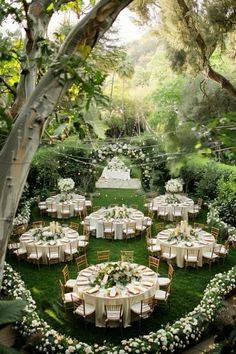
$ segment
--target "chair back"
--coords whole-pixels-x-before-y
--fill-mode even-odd
[[[53,246],[49,246],[49,259],[52,254],[54,255],[57,254],[57,258],[59,259],[59,246],[55,246],[57,245]]]
[[[75,258],[75,261],[77,266],[77,270],[80,271],[82,267],[83,268],[89,267],[88,266],[87,258],[85,254],[84,254],[80,256]]]
[[[158,215],[166,215],[167,213],[167,211],[166,206],[162,206],[160,205],[158,209]]]
[[[122,262],[133,262],[134,260],[134,251],[130,251],[122,250],[120,252],[120,258]]]
[[[70,222],[70,223],[69,227],[74,230],[78,232],[79,228],[79,224],[78,224],[74,222]]]
[[[176,215],[174,214],[181,215],[182,215],[182,206],[176,205],[175,204],[173,214]]]
[[[169,255],[170,258],[171,256],[172,251],[171,246],[163,245],[161,245],[161,252],[162,254],[165,253]]]
[[[194,223],[194,229],[200,228],[198,229],[204,229],[205,225],[201,223]]]
[[[203,199],[202,198],[198,198],[197,203],[197,204],[199,207],[200,208],[201,208],[203,203]]]
[[[21,236],[27,229],[27,227],[26,226],[22,224],[23,225],[18,225],[15,227],[14,228],[14,234],[18,236]]]
[[[107,222],[103,222],[103,230],[105,238],[114,238],[114,232],[113,223],[108,221]]]
[[[85,316],[85,303],[83,299],[76,297],[71,294],[71,296],[73,307],[73,311],[74,311],[79,307],[81,307],[83,311],[82,311],[84,318]]]
[[[213,235],[216,241],[219,235],[219,229],[215,227],[212,227],[211,230],[212,237]]]
[[[31,227],[34,228],[39,228],[43,226],[43,222],[41,221],[34,221],[33,223],[32,221]]]
[[[105,304],[105,315],[107,320],[109,320],[122,321],[123,309],[123,308],[122,304]]]
[[[147,317],[153,312],[154,308],[154,296],[150,297],[146,299],[141,300],[141,304],[140,317]]]
[[[164,230],[164,223],[160,223],[156,224],[156,229],[157,233],[158,233],[163,230]]]
[[[153,269],[154,268],[156,273],[158,273],[159,265],[160,262],[158,258],[151,256],[149,256],[149,268]]]
[[[66,283],[69,278],[69,269],[67,265],[66,264],[62,270],[63,277],[64,279],[64,283]]]
[[[61,280],[59,279],[60,290],[60,294],[61,298],[63,301],[64,303],[65,295],[65,291],[64,286]]]
[[[109,262],[110,260],[110,250],[105,250],[103,251],[97,251],[97,258],[98,262]]]
[[[93,208],[93,212],[95,212],[99,210],[100,208],[101,210],[101,206],[94,206]]]
[[[173,277],[174,270],[173,266],[169,263],[168,268],[168,277],[171,281]]]
[[[137,209],[138,209],[138,205],[136,204],[132,204],[131,203],[130,208]]]
[[[170,282],[166,289],[165,296],[165,301],[167,301],[169,294],[170,296],[172,282]]]

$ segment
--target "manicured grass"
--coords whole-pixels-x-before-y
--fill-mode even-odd
[[[12,256],[8,256],[7,261],[15,267],[21,274],[27,286],[32,292],[32,294],[37,303],[39,311],[44,319],[54,328],[65,334],[75,337],[82,341],[90,343],[102,343],[104,339],[117,345],[121,339],[120,329],[110,329],[106,332],[102,329],[96,328],[91,323],[86,330],[83,323],[78,319],[74,318],[68,310],[66,317],[62,310],[60,303],[58,278],[61,278],[61,270],[65,264],[56,264],[51,266],[50,269],[46,266],[41,266],[40,270],[34,265],[21,261],[19,265],[16,259]],[[186,270],[175,267],[173,283],[171,295],[171,309],[156,307],[153,316],[143,322],[142,330],[142,334],[159,329],[163,325],[174,321],[193,309],[199,302],[202,296],[204,290],[210,279],[217,273],[229,269],[235,264],[236,250],[231,249],[227,261],[223,264],[214,264],[210,272],[207,264],[198,269],[189,268]],[[90,264],[96,263],[96,251],[106,249],[111,250],[111,261],[118,261],[121,249],[134,250],[135,254],[135,263],[148,265],[148,254],[146,248],[144,237],[136,240],[130,240],[126,242],[121,240],[112,241],[91,237],[87,255]],[[114,203],[130,205],[131,204],[136,204],[140,210],[144,211],[143,196],[137,190],[106,189],[102,190],[97,190],[97,196],[93,200],[93,205],[107,206]],[[123,338],[127,338],[139,335],[138,325],[135,322],[131,327],[127,328],[123,331]],[[68,263],[71,277],[76,277],[76,268],[74,262]],[[206,210],[203,210],[196,221],[205,223],[206,218]],[[163,262],[161,262],[159,273],[165,275],[167,271],[167,265]],[[34,209],[32,219],[39,220],[40,216],[37,209]],[[155,219],[152,231],[155,235],[155,223],[160,221]],[[50,221],[50,218],[45,216],[44,221]],[[80,222],[75,217],[73,221]]]

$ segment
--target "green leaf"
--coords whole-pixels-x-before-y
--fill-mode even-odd
[[[2,344],[0,344],[0,353],[3,354],[20,354],[20,352],[15,349],[8,347]]]
[[[16,300],[1,300],[0,303],[0,325],[4,325],[6,324],[13,323],[20,319],[22,315],[22,313],[26,305],[26,302],[22,300],[18,299]]]

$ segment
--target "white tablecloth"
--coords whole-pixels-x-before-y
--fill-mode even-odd
[[[130,170],[128,169],[127,171],[117,170],[108,169],[106,166],[103,170],[101,177],[107,179],[112,179],[129,180],[130,178]]]
[[[90,225],[96,227],[96,237],[99,238],[104,238],[104,234],[103,225],[104,221],[112,221],[115,232],[115,234],[114,238],[117,239],[123,239],[123,229],[127,223],[133,221],[137,223],[135,224],[141,223],[143,219],[144,220],[148,219],[148,222],[151,222],[151,219],[144,216],[142,212],[138,210],[131,208],[128,209],[129,213],[130,214],[129,219],[125,219],[115,220],[114,219],[106,220],[104,216],[109,209],[102,208],[96,212],[92,213],[84,219],[86,219],[90,221]]]
[[[184,266],[184,256],[187,252],[187,249],[192,250],[199,250],[199,259],[198,266],[202,267],[202,253],[212,251],[213,248],[215,243],[215,239],[211,234],[207,232],[202,230],[198,232],[198,241],[196,241],[192,242],[192,246],[187,246],[187,242],[185,241],[178,242],[174,243],[174,241],[172,241],[168,242],[167,240],[170,235],[174,230],[175,229],[168,229],[160,232],[157,236],[157,244],[161,246],[171,246],[172,252],[176,254],[176,265],[181,268],[185,267]]]
[[[35,230],[36,229],[31,229],[24,233],[20,238],[20,244],[21,248],[26,248],[27,245],[36,247],[38,251],[42,251],[42,261],[43,265],[48,263],[47,256],[48,251],[49,253],[49,248],[51,247],[59,246],[59,257],[60,255],[59,261],[64,261],[64,254],[65,248],[69,248],[71,243],[71,246],[77,248],[77,246],[81,244],[81,246],[85,244],[80,242],[83,242],[78,240],[78,233],[74,230],[68,227],[64,227],[63,231],[65,235],[63,238],[53,241],[36,241],[32,235],[32,234]]]
[[[166,198],[170,197],[170,194],[166,194],[157,197],[152,200],[149,205],[154,207],[157,208],[157,212],[161,208],[166,208],[166,209],[168,213],[168,220],[173,221],[173,214],[175,207],[181,207],[182,209],[182,216],[183,220],[188,220],[188,211],[192,210],[194,205],[194,201],[188,197],[177,194],[176,195],[176,196],[180,202],[178,203],[167,203]]]
[[[91,206],[91,202],[90,200],[86,200],[84,196],[76,194],[72,194],[72,199],[64,202],[60,202],[61,197],[61,194],[60,194],[53,196],[46,199],[46,207],[49,207],[51,204],[56,208],[57,212],[57,218],[62,218],[61,212],[62,210],[62,205],[69,206],[70,213],[70,217],[76,216],[74,214],[74,209],[76,204],[87,206]]]
[[[76,285],[73,290],[76,293],[84,298],[85,302],[93,305],[95,309],[96,326],[101,327],[105,327],[104,316],[105,309],[104,304],[122,304],[123,308],[123,323],[124,327],[129,326],[131,321],[131,311],[130,309],[132,305],[139,302],[143,299],[153,296],[155,292],[158,288],[158,281],[157,274],[150,269],[144,266],[135,265],[141,270],[143,275],[140,281],[133,284],[131,284],[132,288],[137,289],[138,293],[135,295],[128,291],[127,287],[123,287],[122,289],[117,288],[117,294],[114,298],[109,296],[110,290],[108,289],[99,288],[97,292],[92,294],[88,294],[86,290],[92,287],[88,285]],[[95,271],[94,265],[90,267],[85,269],[80,272],[77,279],[81,278],[83,272],[90,271],[91,269]],[[144,285],[140,285],[146,282],[150,282],[151,286]],[[153,275],[146,276],[144,272],[148,272]],[[84,280],[87,278],[83,276]]]

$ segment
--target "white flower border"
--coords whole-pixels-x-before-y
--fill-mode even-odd
[[[184,317],[176,321],[171,325],[167,324],[164,328],[138,338],[131,338],[128,340],[122,340],[121,345],[115,347],[111,344],[104,343],[104,345],[100,346],[96,344],[92,346],[61,334],[50,327],[45,321],[41,319],[36,311],[36,305],[29,290],[27,290],[21,276],[9,265],[5,263],[2,291],[5,295],[18,299],[23,298],[27,303],[23,317],[20,322],[16,323],[16,328],[23,336],[27,337],[37,332],[42,334],[41,341],[35,347],[36,352],[49,354],[54,353],[60,354],[81,353],[123,354],[128,353],[142,353],[155,352],[156,354],[165,352],[170,353],[185,347],[191,343],[189,342],[199,340],[209,322],[213,322],[218,310],[222,305],[222,299],[236,287],[236,266],[227,272],[217,274],[210,282],[206,288],[202,300],[198,306]]]
[[[102,147],[96,150],[92,150],[91,157],[92,163],[94,170],[96,167],[96,162],[105,160],[109,157],[113,157],[117,154],[121,154],[135,160],[140,168],[141,166],[142,176],[142,183],[144,187],[148,188],[150,187],[150,183],[152,172],[152,167],[150,167],[150,161],[149,154],[143,152],[140,148],[136,148],[129,144],[122,144],[117,143],[113,144],[110,144]]]
[[[226,223],[221,219],[220,220],[219,211],[217,205],[214,201],[213,203],[209,204],[209,211],[207,215],[207,223],[208,225],[218,227],[222,232],[226,232],[228,236],[228,240],[232,242],[232,241],[236,241],[236,228]]]
[[[178,193],[183,191],[183,180],[180,178],[174,178],[176,179],[171,179],[166,182],[165,186],[166,192],[171,193]]]
[[[28,224],[30,220],[31,210],[31,205],[35,200],[36,199],[32,198],[28,200],[27,200],[24,205],[25,206],[21,207],[20,211],[14,219],[13,222],[13,226],[15,226],[23,224]]]

